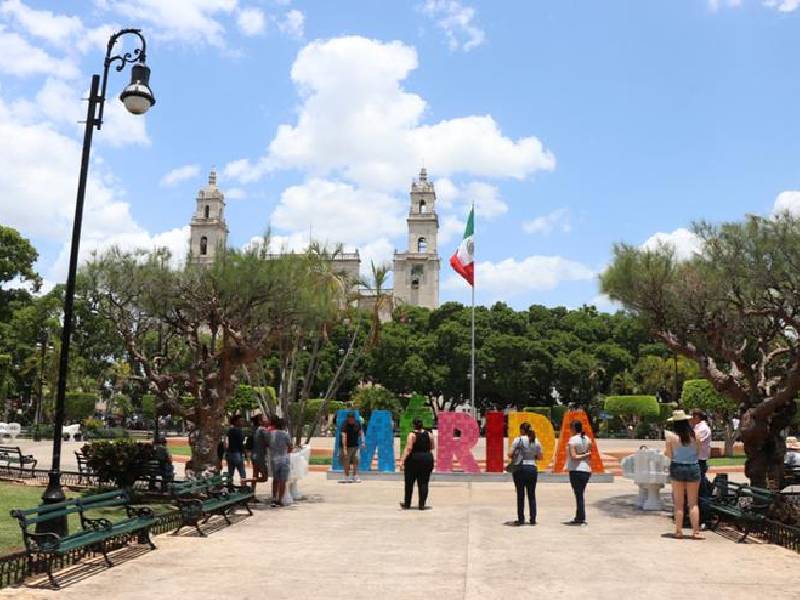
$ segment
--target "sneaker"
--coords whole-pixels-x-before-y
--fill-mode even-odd
[[[361,481],[361,480],[358,476],[354,476],[352,480],[352,482],[356,483],[360,483]]]

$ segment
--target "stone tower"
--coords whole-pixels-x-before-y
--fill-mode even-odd
[[[218,248],[226,248],[228,231],[224,216],[224,195],[217,187],[217,177],[216,170],[212,168],[208,177],[208,185],[199,190],[196,200],[196,210],[192,217],[190,224],[190,262],[197,264],[210,264],[214,259]]]
[[[404,252],[395,252],[393,277],[394,281],[394,298],[397,302],[434,309],[439,305],[439,280],[440,262],[437,243],[439,224],[435,206],[436,197],[433,183],[428,180],[426,168],[422,168],[417,179],[412,182],[410,193],[410,211],[407,219],[408,231],[408,249]]]

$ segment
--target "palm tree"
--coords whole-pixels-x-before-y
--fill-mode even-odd
[[[391,266],[387,263],[382,263],[377,265],[371,260],[371,278],[360,282],[369,292],[374,293],[374,303],[372,304],[371,319],[371,328],[368,341],[368,347],[373,348],[380,342],[381,318],[382,311],[387,310],[391,311],[392,307],[392,296],[386,292],[385,287],[388,275],[391,271]]]

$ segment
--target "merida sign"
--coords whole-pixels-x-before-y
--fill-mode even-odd
[[[501,412],[490,412],[486,414],[485,472],[501,473],[507,461],[508,448],[504,446],[504,431],[507,418],[509,444],[518,434],[520,425],[527,422],[531,424],[543,449],[543,458],[537,463],[540,470],[552,469],[556,474],[565,470],[570,423],[577,421],[582,423],[584,432],[594,441],[591,425],[584,411],[569,411],[564,414],[560,436],[556,440],[555,431],[549,419],[542,415],[524,412],[512,412],[507,415]],[[477,458],[473,452],[480,437],[479,423],[471,415],[461,412],[439,412],[438,417],[438,430],[435,461],[435,472],[442,473],[453,472],[455,463],[459,470],[468,473],[477,473],[481,471]],[[372,412],[365,435],[366,449],[361,452],[360,467],[361,472],[372,470],[373,460],[377,453],[377,472],[392,472],[396,470],[396,459],[394,445],[394,425],[390,411],[377,410]],[[430,408],[412,405],[402,416],[400,422],[401,447],[405,440],[413,419],[422,418],[427,428],[433,424],[433,415]],[[596,444],[592,444],[592,469],[594,473],[604,473],[604,466]],[[337,412],[336,425],[336,440],[340,439],[340,433],[348,414],[359,411],[344,409]],[[337,471],[342,469],[339,443],[334,450],[332,470]]]

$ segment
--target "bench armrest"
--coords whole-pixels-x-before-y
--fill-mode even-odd
[[[138,517],[147,516],[155,516],[151,508],[147,506],[139,507],[133,507],[129,505],[125,505],[126,512],[129,518],[136,516]]]
[[[61,537],[55,533],[50,532],[42,533],[35,533],[25,532],[26,545],[30,551],[30,548],[28,542],[33,541],[35,545],[35,550],[46,550],[59,545],[61,540]],[[50,540],[49,544],[41,542]]]
[[[182,508],[184,506],[195,505],[199,507],[202,508],[203,501],[198,498],[182,498],[178,497],[177,501]]]
[[[109,531],[112,527],[112,523],[108,519],[102,518],[88,518],[82,516],[81,521],[82,527],[86,530],[92,530],[99,531],[104,529]]]

